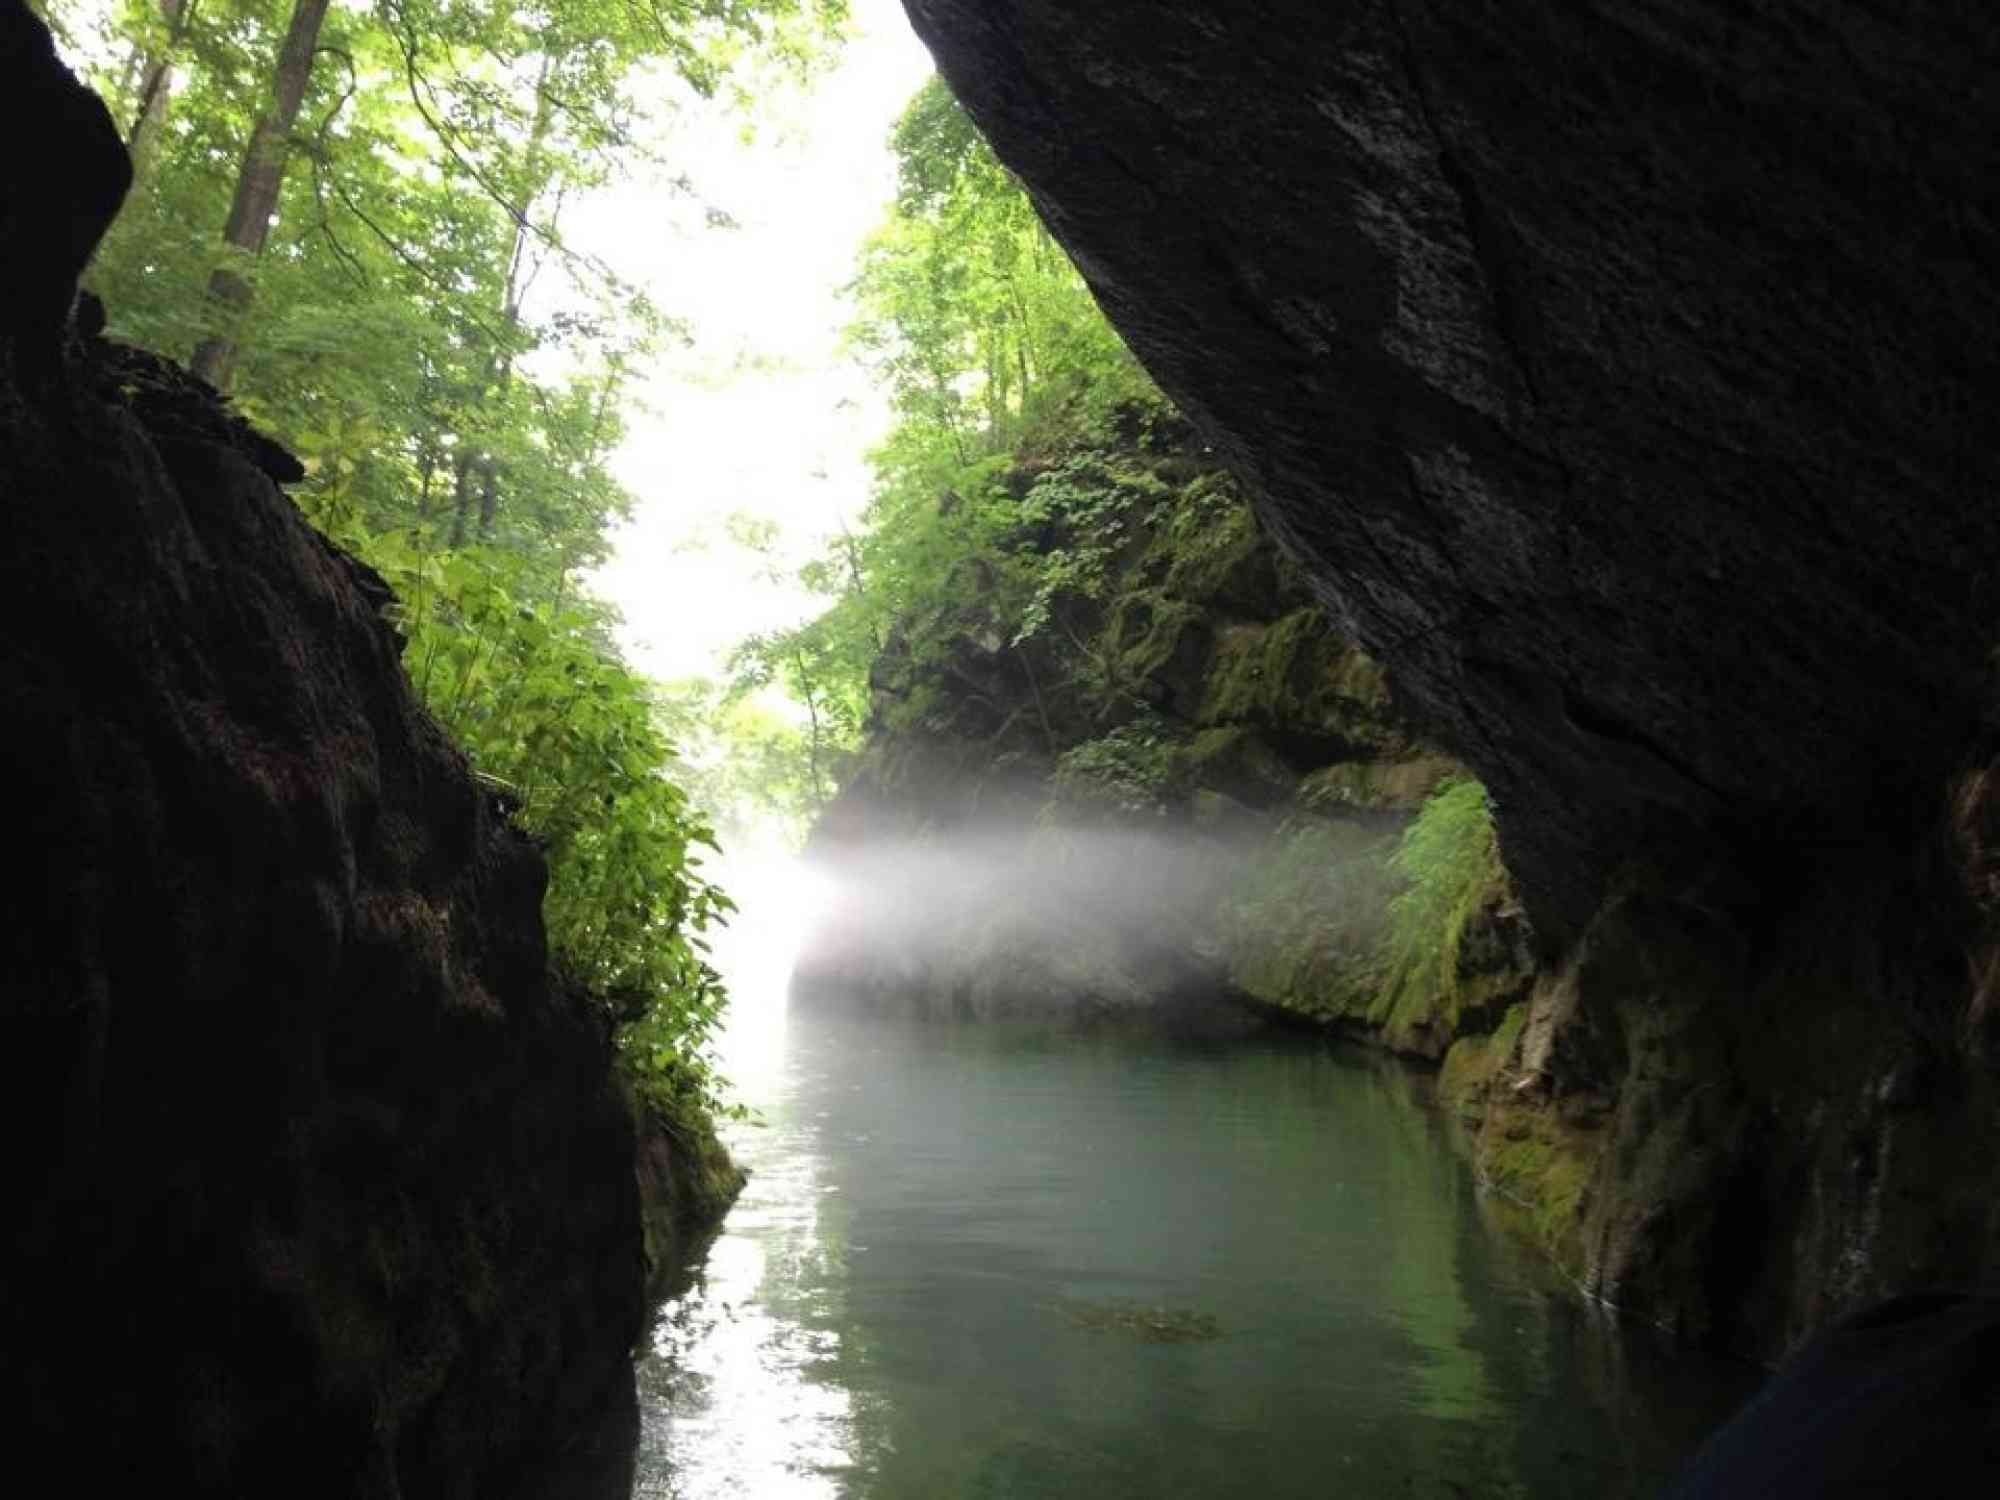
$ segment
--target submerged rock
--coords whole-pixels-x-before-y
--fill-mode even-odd
[[[1150,1344],[1176,1344],[1214,1341],[1224,1334],[1215,1316],[1194,1309],[1125,1301],[1089,1301],[1065,1300],[1052,1305],[1074,1327],[1090,1331],[1119,1334]]]

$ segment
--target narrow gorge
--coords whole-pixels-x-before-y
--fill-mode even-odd
[[[334,9],[327,38],[168,5],[135,36],[121,127],[23,0],[0,0],[0,483],[14,514],[0,562],[0,758],[25,864],[0,913],[0,1089],[13,1188],[0,1272],[0,1399],[28,1440],[21,1464],[79,1494],[542,1497],[869,1495],[874,1463],[914,1494],[1040,1496],[1108,1474],[1102,1494],[1322,1492],[1333,1463],[1421,1492],[1651,1492],[1752,1380],[1867,1308],[1827,1379],[1899,1371],[1897,1433],[1994,1457],[1993,1320],[1911,1375],[1897,1328],[2000,1283],[2000,451],[1989,430],[2000,365],[2000,20],[1969,0],[1547,3],[903,0],[938,68],[895,125],[896,203],[851,276],[852,344],[887,394],[868,502],[799,570],[824,612],[741,643],[728,687],[649,682],[588,590],[635,506],[607,470],[640,351],[687,331],[613,273],[530,328],[539,267],[582,264],[553,217],[628,148],[626,94],[564,95],[621,68],[679,102],[746,87],[727,67],[759,46],[809,78],[847,11],[780,0],[610,21],[594,10]],[[709,1049],[728,1015],[712,938],[737,908],[701,871],[729,774],[692,748],[713,731],[810,825],[804,858],[829,890],[794,973],[782,1116],[744,1119]],[[273,246],[176,235],[264,151],[293,152]],[[720,1437],[693,1417],[734,1375],[697,1365],[750,1329],[791,1384]],[[307,71],[280,122],[236,74],[249,39]],[[158,124],[175,61],[207,70],[202,123]],[[1150,1255],[1225,1310],[1135,1301]],[[910,1307],[955,1274],[964,1296],[933,1321]],[[788,690],[757,740],[730,716]],[[729,220],[681,177],[661,193]]]

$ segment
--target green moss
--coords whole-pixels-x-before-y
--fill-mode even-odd
[[[1237,624],[1219,634],[1206,678],[1198,717],[1205,725],[1275,719],[1311,721],[1314,701],[1326,688],[1314,661],[1329,640],[1322,612],[1315,606],[1305,606],[1268,625]]]
[[[1406,884],[1390,903],[1381,959],[1384,982],[1370,1016],[1392,1031],[1433,1023],[1454,1026],[1468,998],[1462,987],[1459,960],[1465,934],[1482,909],[1504,892],[1506,881],[1485,789],[1468,778],[1442,782],[1403,835],[1389,865]]]
[[[639,1143],[639,1182],[642,1236],[648,1282],[656,1297],[665,1295],[689,1271],[700,1247],[712,1236],[748,1178],[730,1156],[715,1127],[714,1118],[696,1101],[683,1099],[667,1109],[654,1098],[643,1099],[626,1078],[624,1085]]]
[[[1187,485],[1174,521],[1159,538],[1151,555],[1165,562],[1164,589],[1183,598],[1208,598],[1225,587],[1231,574],[1245,563],[1260,546],[1260,534],[1250,509],[1235,492],[1233,481],[1223,474],[1209,472]]]
[[[1188,765],[1198,774],[1203,769],[1227,758],[1237,749],[1245,737],[1246,731],[1238,725],[1199,729],[1184,745],[1181,752]]]
[[[1554,1250],[1576,1226],[1591,1174],[1591,1162],[1551,1141],[1530,1136],[1519,1141],[1504,1141],[1484,1158],[1484,1168],[1491,1184],[1506,1189],[1525,1206],[1540,1240]]]
[[[1474,1156],[1480,1179],[1519,1216],[1521,1228],[1541,1244],[1572,1277],[1581,1273],[1581,1226],[1602,1143],[1596,1135],[1565,1126],[1548,1105],[1497,1097],[1491,1101]]]
[[[1527,1020],[1528,1007],[1525,1001],[1510,1006],[1495,1031],[1487,1036],[1462,1036],[1455,1040],[1445,1056],[1438,1083],[1440,1096],[1463,1114],[1473,1114],[1483,1102],[1494,1079],[1508,1067]]]
[[[1164,667],[1176,651],[1188,626],[1198,618],[1198,609],[1184,599],[1152,591],[1124,596],[1114,608],[1105,630],[1105,639],[1110,642],[1122,677],[1129,682],[1147,679]]]
[[[1450,1046],[1441,1065],[1438,1087],[1440,1097],[1464,1115],[1474,1115],[1492,1069],[1489,1037],[1459,1037]]]
[[[1342,761],[1317,769],[1301,780],[1297,797],[1302,805],[1313,808],[1416,809],[1454,771],[1454,763],[1436,754],[1404,757]]]
[[[1380,984],[1375,960],[1387,891],[1380,876],[1387,843],[1379,833],[1340,822],[1302,817],[1248,863],[1224,906],[1223,928],[1233,983],[1253,998],[1321,1021],[1365,1017]]]

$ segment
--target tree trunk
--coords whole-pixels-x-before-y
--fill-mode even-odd
[[[519,328],[526,289],[522,279],[527,256],[530,210],[547,183],[543,176],[542,154],[552,122],[552,105],[547,85],[554,59],[552,54],[542,55],[535,85],[536,101],[526,158],[525,184],[515,200],[505,204],[514,224],[502,309],[502,346],[489,368],[487,391],[504,394],[511,380],[512,341]],[[497,463],[490,453],[480,452],[474,461],[481,480],[479,540],[488,541],[498,508]]]
[[[809,717],[809,766],[811,781],[811,796],[816,814],[824,810],[827,800],[824,794],[821,767],[821,743],[822,733],[813,681],[801,651],[794,645],[793,656],[800,686]]]
[[[498,502],[497,481],[497,463],[489,456],[481,462],[481,483],[479,525],[479,536],[482,543],[489,540],[496,515]]]
[[[291,133],[303,101],[329,0],[296,0],[278,57],[270,109],[257,120],[244,156],[223,237],[225,244],[252,257],[262,252],[281,192]],[[226,332],[206,337],[198,344],[189,366],[193,373],[219,387],[226,385],[237,350],[233,334]],[[219,265],[211,272],[207,295],[224,309],[226,323],[233,325],[251,302],[251,285],[230,265]]]
[[[150,163],[150,154],[165,116],[175,79],[174,54],[192,21],[196,0],[159,0],[159,10],[167,25],[167,42],[158,52],[146,54],[139,62],[139,78],[134,115],[125,144],[134,165],[135,177],[144,178]]]
[[[453,514],[447,547],[454,550],[464,545],[470,497],[470,481],[474,460],[470,451],[462,451],[457,458],[454,469]]]

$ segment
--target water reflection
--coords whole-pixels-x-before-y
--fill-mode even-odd
[[[1677,1361],[1584,1315],[1481,1221],[1470,1180],[1401,1075],[1310,1048],[1253,1045],[1206,1051],[1100,1038],[843,1022],[808,1013],[792,1017],[759,1103],[767,1124],[736,1136],[753,1178],[696,1287],[663,1315],[641,1382],[647,1415],[639,1494],[701,1500],[719,1496],[940,1497],[1635,1496],[1646,1494],[1742,1390],[1739,1373]],[[1159,1338],[1157,1327],[1212,1327],[1219,1337]]]
[[[817,1370],[838,1353],[840,1312],[835,1299],[841,1276],[818,1206],[825,1186],[809,1133],[789,1123],[781,1100],[766,1128],[737,1147],[754,1174],[693,1288],[664,1306],[653,1331],[652,1356],[640,1366],[640,1394],[645,1417],[635,1495],[645,1500],[692,1500],[726,1496],[770,1497],[774,1500],[827,1500],[849,1493],[841,1484],[854,1443],[853,1396],[840,1383],[817,1378]]]

